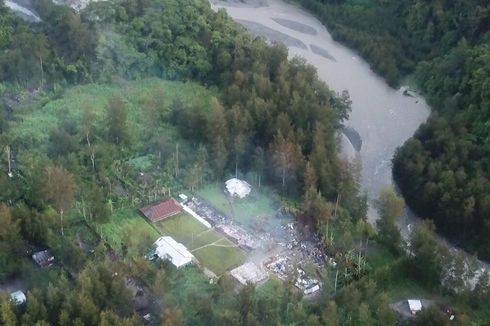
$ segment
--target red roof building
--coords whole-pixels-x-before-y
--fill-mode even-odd
[[[182,207],[175,199],[171,198],[171,199],[152,205],[147,206],[140,209],[140,210],[144,215],[147,218],[152,222],[156,222],[169,217],[177,214],[181,212]]]

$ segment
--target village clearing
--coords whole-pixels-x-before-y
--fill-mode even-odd
[[[245,252],[235,244],[229,240],[223,235],[212,229],[208,229],[194,218],[186,213],[181,213],[177,215],[155,223],[155,227],[160,231],[162,235],[167,235],[172,237],[177,241],[183,244],[198,260],[202,265],[210,270],[218,276],[239,265],[245,261],[246,257]]]

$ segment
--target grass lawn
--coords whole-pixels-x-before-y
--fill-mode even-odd
[[[155,227],[163,234],[172,236],[174,239],[183,244],[190,250],[218,240],[223,237],[215,231],[209,229],[205,226],[186,213],[180,213],[180,214],[155,223]]]
[[[430,293],[430,291],[425,288],[412,279],[403,276],[398,279],[390,283],[389,287],[386,290],[388,297],[393,301],[397,301],[402,299],[413,298],[419,298],[430,299],[435,295]]]
[[[197,250],[193,252],[197,259],[207,268],[214,272],[218,276],[233,268],[238,266],[245,262],[246,256],[244,252],[240,248],[234,247],[223,247],[209,246]],[[219,244],[222,245],[234,245],[228,239],[222,239]]]
[[[132,141],[138,142],[151,132],[174,132],[174,127],[163,124],[159,125],[154,125],[154,116],[155,112],[148,108],[156,104],[161,113],[168,112],[170,104],[177,98],[185,104],[196,104],[203,108],[206,112],[210,112],[213,92],[195,83],[167,81],[155,78],[141,80],[124,82],[113,84],[92,84],[77,86],[69,89],[59,98],[53,100],[42,106],[34,106],[19,113],[20,119],[12,125],[10,132],[13,138],[33,146],[42,150],[46,150],[46,145],[51,131],[63,121],[73,121],[79,126],[87,110],[93,113],[96,126],[103,129],[106,125],[105,118],[107,105],[111,97],[116,96],[122,98],[126,105],[128,113],[127,117],[129,133]],[[154,127],[148,128],[149,125]]]
[[[98,229],[104,239],[115,249],[120,249],[125,235],[126,234],[135,230],[141,230],[148,233],[155,241],[159,236],[158,232],[141,217],[136,209],[125,208],[115,211],[108,223],[98,226]]]
[[[237,247],[220,233],[212,229],[207,228],[191,216],[185,213],[180,214],[155,223],[155,226],[162,234],[171,236],[177,241],[185,245],[200,262],[202,264],[216,274],[220,275],[232,268],[239,265],[245,261],[246,256],[244,251]]]
[[[212,183],[200,189],[197,194],[206,200],[218,210],[236,220],[241,224],[251,229],[260,229],[266,227],[277,227],[274,217],[276,210],[281,206],[274,201],[272,197],[264,187],[264,191],[259,192],[253,189],[249,196],[243,199],[229,197],[224,192],[224,184]]]

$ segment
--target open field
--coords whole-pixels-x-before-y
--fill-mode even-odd
[[[185,213],[180,214],[158,222],[153,225],[163,234],[171,236],[179,242],[185,245],[190,251],[208,244],[216,242],[222,239],[222,235],[214,230],[209,229],[200,223],[191,216]]]
[[[141,217],[136,209],[125,208],[115,211],[108,223],[98,226],[99,231],[104,240],[108,242],[113,249],[120,249],[125,235],[136,230],[143,231],[151,236],[155,241],[159,236],[158,232]]]
[[[239,265],[244,262],[246,257],[245,252],[217,231],[207,228],[191,216],[185,213],[177,215],[156,223],[155,226],[162,234],[171,236],[177,241],[185,245],[200,262],[204,266],[219,276],[228,270]]]
[[[155,125],[155,115],[164,114],[169,111],[169,105],[178,98],[184,104],[197,104],[206,112],[210,112],[212,92],[198,84],[168,81],[155,78],[141,80],[126,82],[111,85],[103,84],[91,84],[73,87],[69,89],[59,98],[51,101],[44,105],[36,106],[26,109],[20,114],[21,119],[12,126],[11,131],[13,138],[44,150],[51,131],[61,123],[67,122],[71,123],[75,122],[79,126],[86,112],[90,112],[96,126],[105,128],[105,121],[106,107],[111,97],[118,96],[125,102],[128,113],[128,125],[130,137],[134,141],[140,140],[149,132],[174,132],[174,127],[165,124]],[[150,124],[153,128],[147,128]]]
[[[274,217],[277,209],[281,206],[273,198],[272,194],[268,193],[266,190],[259,192],[253,189],[249,196],[243,199],[236,198],[232,198],[226,195],[224,191],[224,184],[212,183],[200,189],[197,194],[203,198],[220,211],[239,223],[252,230],[263,231],[267,231],[268,228],[272,229],[278,226]]]

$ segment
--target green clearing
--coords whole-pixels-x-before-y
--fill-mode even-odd
[[[171,236],[177,241],[186,246],[199,261],[199,262],[219,276],[228,270],[239,265],[245,261],[246,256],[245,252],[221,234],[213,229],[209,229],[186,213],[182,213],[153,224],[162,234]]]
[[[86,111],[90,111],[95,117],[96,121],[100,126],[104,126],[106,107],[110,98],[114,96],[121,97],[126,104],[128,112],[128,126],[131,139],[135,141],[141,140],[150,132],[174,132],[174,127],[167,125],[154,126],[155,112],[147,109],[149,101],[163,114],[169,110],[169,105],[178,98],[184,104],[198,105],[208,112],[210,111],[213,92],[195,83],[167,81],[155,78],[119,83],[111,85],[105,84],[93,84],[78,86],[68,89],[61,98],[50,101],[46,104],[39,107],[35,106],[20,113],[20,119],[11,126],[11,133],[13,138],[41,149],[45,147],[51,130],[58,126],[61,121],[81,121]],[[148,128],[149,124],[155,127]]]
[[[273,217],[280,206],[279,202],[274,199],[274,195],[264,188],[260,192],[253,189],[249,196],[243,199],[229,197],[224,192],[224,184],[212,183],[200,189],[197,194],[203,198],[221,212],[229,216],[250,229],[259,230],[268,227],[277,227],[278,220]]]
[[[215,242],[223,238],[223,236],[217,232],[211,229],[209,229],[196,220],[191,216],[186,213],[181,213],[177,215],[158,222],[153,225],[163,234],[172,236],[174,239],[183,244],[190,250]]]
[[[385,247],[378,244],[374,241],[370,241],[369,248],[366,259],[368,263],[373,270],[380,268],[393,263],[396,261],[396,257]]]
[[[218,276],[233,268],[238,266],[245,262],[246,256],[244,252],[240,249],[236,247],[226,247],[208,246],[195,251],[193,253],[200,262],[207,268],[214,272]],[[219,244],[227,246],[228,245],[232,246],[234,244],[228,240],[223,238]]]
[[[386,292],[391,301],[396,301],[413,297],[431,299],[435,295],[414,280],[405,276],[403,276],[391,282],[389,286],[386,288]]]
[[[158,238],[159,234],[143,217],[141,217],[136,209],[128,208],[123,208],[114,212],[109,222],[98,226],[98,230],[105,241],[106,241],[115,249],[121,249],[121,245],[124,241],[125,236],[136,230],[141,230],[150,235],[155,240]]]

